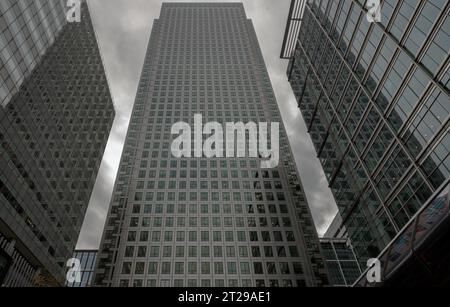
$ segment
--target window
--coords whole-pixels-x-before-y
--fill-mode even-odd
[[[224,274],[224,272],[223,263],[221,262],[215,262],[214,265],[214,273],[217,274]]]
[[[188,265],[188,274],[197,274],[197,263],[195,262],[189,262]]]
[[[276,270],[276,266],[274,262],[268,262],[267,265],[267,273],[271,275],[277,274]]]
[[[161,274],[168,275],[166,274],[171,274],[171,263],[169,262],[164,262],[162,263]]]
[[[247,275],[245,274],[251,274],[250,269],[250,264],[247,262],[241,262],[240,264],[241,274]]]
[[[159,257],[160,249],[160,247],[158,246],[152,246],[150,249],[150,257],[155,258]]]
[[[132,263],[130,262],[124,262],[122,268],[122,274],[131,274],[131,269]]]
[[[135,274],[140,275],[144,274],[145,267],[145,263],[143,262],[137,262],[136,265],[135,270]]]
[[[197,257],[197,247],[195,246],[190,246],[189,245],[188,250],[189,257]]]
[[[150,262],[148,268],[148,274],[152,275],[156,275],[157,273],[158,263],[156,262]]]
[[[260,275],[264,274],[263,270],[263,266],[261,262],[255,262],[253,263],[254,265],[254,270],[255,274]]]
[[[201,265],[201,273],[204,274],[210,274],[210,263],[208,262],[202,262]]]
[[[147,247],[145,246],[139,246],[138,249],[138,253],[137,257],[140,258],[145,258],[146,256]]]
[[[184,274],[184,263],[182,262],[176,262],[175,265],[175,274],[179,275]]]
[[[228,262],[227,265],[228,270],[228,274],[235,275],[233,274],[237,274],[237,272],[236,263],[234,262]]]
[[[248,250],[247,246],[240,246],[239,249],[239,256],[242,258],[247,258],[249,254],[248,255]]]
[[[209,246],[202,246],[201,249],[201,256],[204,257],[210,257],[210,250]]]
[[[125,250],[125,255],[123,256],[128,257],[134,257],[134,246],[127,246]]]
[[[288,263],[286,263],[282,262],[281,264],[280,262],[280,269],[282,274],[286,275],[290,274],[290,271]]]

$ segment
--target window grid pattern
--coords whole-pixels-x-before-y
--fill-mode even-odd
[[[362,272],[352,247],[347,239],[327,238],[322,238],[320,240],[323,253],[326,260],[326,265],[329,273],[330,283],[333,287],[351,287],[360,276]]]
[[[300,286],[321,284],[325,274],[317,236],[298,176],[285,131],[281,131],[282,159],[278,168],[270,170],[261,170],[259,159],[176,159],[171,156],[171,125],[182,120],[193,125],[194,114],[202,114],[204,122],[216,121],[222,124],[229,122],[282,122],[253,26],[246,17],[242,4],[163,4],[160,20],[155,21],[132,116],[102,241],[95,283],[106,286],[181,286],[185,287],[236,286]]]
[[[29,1],[23,0],[17,1],[9,0],[5,0],[0,2],[0,68],[0,106],[5,107],[19,90],[24,81],[29,77],[36,66],[44,55],[47,49],[52,46],[66,22],[66,1],[62,0],[54,1]]]
[[[22,243],[15,246],[24,248],[21,252],[25,255],[32,254],[31,264],[55,281],[55,284],[63,285],[65,280],[65,264],[72,256],[84,218],[115,115],[114,108],[90,16],[87,4],[83,2],[82,9],[81,22],[65,25],[34,69],[5,108],[0,108],[0,186],[0,219],[5,228],[0,228],[1,232],[7,239],[11,239],[11,230],[15,231],[13,238]],[[13,13],[20,7],[14,6]],[[3,14],[0,18],[4,23]]]

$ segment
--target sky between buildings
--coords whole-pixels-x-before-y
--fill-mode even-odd
[[[336,206],[316,153],[312,144],[290,85],[287,81],[286,71],[288,62],[279,58],[291,0],[196,1],[126,0],[88,0],[92,18],[99,42],[117,113],[105,154],[79,239],[78,249],[95,249],[99,247],[105,221],[109,207],[115,179],[132,110],[153,21],[159,17],[162,2],[243,2],[248,18],[252,19],[254,24],[290,141],[300,173],[301,178],[319,234],[323,234],[337,212]]]

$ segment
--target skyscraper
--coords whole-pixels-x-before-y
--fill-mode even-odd
[[[366,1],[339,0],[293,1],[282,57],[290,58],[288,76],[339,208],[345,226],[362,266],[365,267],[367,258],[376,257],[427,202],[433,195],[443,189],[450,181],[450,140],[449,55],[450,3],[446,1],[381,1],[381,19],[374,18],[366,9]]]
[[[79,277],[80,277],[80,282],[74,281],[66,282],[66,286],[69,287],[79,288],[90,287],[92,284],[98,251],[99,250],[75,250],[73,257],[74,259],[78,259],[80,263],[80,269],[81,269]]]
[[[326,261],[326,265],[329,274],[330,284],[334,287],[349,287],[353,285],[360,276],[362,272],[352,247],[347,239],[343,238],[321,238],[320,240],[323,253]]]
[[[163,3],[160,19],[155,20],[119,169],[98,257],[95,284],[99,286],[190,286],[320,286],[326,278],[317,235],[298,175],[285,130],[281,128],[280,143],[281,160],[278,168],[262,169],[259,158],[176,158],[171,154],[172,126],[181,121],[194,125],[195,114],[202,114],[204,122],[232,123],[237,122],[282,122],[281,118],[252,22],[247,18],[242,3]]]
[[[109,135],[115,113],[87,4],[83,2],[81,9],[81,21],[72,23],[66,22],[66,1],[15,1],[9,0],[0,2],[1,15],[0,52],[1,98],[0,119],[0,247],[8,265],[3,281],[4,286],[64,285],[66,263],[73,253]]]

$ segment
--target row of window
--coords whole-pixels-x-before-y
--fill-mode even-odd
[[[159,230],[154,230],[150,232],[145,231],[139,232],[139,242],[174,242],[172,241],[180,242],[221,242],[225,239],[225,242],[233,242],[236,240],[239,242],[288,242],[295,242],[295,236],[293,231],[284,231],[286,232],[278,231],[247,231],[249,232],[243,231],[199,231],[195,230],[187,231],[176,231],[167,230],[163,231]],[[128,231],[127,242],[137,242],[138,231]]]
[[[299,275],[303,274],[302,266],[301,263],[297,262],[292,263],[292,268],[288,262],[266,262],[265,265],[261,262],[240,262],[239,264],[236,262],[229,262],[225,263],[221,262],[216,262],[212,263],[208,262],[187,262],[189,263],[181,262],[149,262],[147,265],[147,275],[155,275],[159,274],[164,275],[169,275],[173,274],[178,275],[191,275],[198,274],[207,275],[211,274],[218,275],[224,275],[225,273],[229,275],[251,275],[249,274],[261,275],[265,274],[270,275],[277,275],[275,274],[287,275],[294,274]],[[129,275],[133,273],[136,275],[145,275],[146,262],[138,262],[134,263],[130,262],[123,262],[121,274],[125,275]],[[133,263],[134,265],[134,270],[132,271]],[[252,273],[251,266],[254,268]],[[239,266],[239,274],[238,271],[238,264]],[[158,266],[161,269],[158,271]]]
[[[280,280],[276,279],[265,280],[257,279],[254,281],[250,279],[244,279],[240,280],[234,279],[228,279],[228,283],[226,284],[224,279],[214,279],[214,282],[210,279],[202,279],[198,284],[198,280],[190,278],[186,280],[182,279],[174,279],[173,281],[169,279],[161,279],[158,284],[158,279],[148,279],[146,283],[146,287],[185,287],[194,288],[199,286],[204,287],[211,287],[214,283],[215,287],[224,287],[228,284],[228,287],[254,287],[254,286],[263,288],[268,287],[294,287],[296,284],[299,288],[307,286],[304,280],[298,280],[294,281],[289,279]],[[144,280],[138,278],[131,281],[127,279],[120,279],[119,284],[120,287],[144,287]]]
[[[188,178],[188,173],[190,178],[209,178],[218,178],[219,172],[222,178],[227,178],[230,176],[233,178],[259,178],[266,179],[271,178],[270,174],[272,174],[272,178],[279,178],[278,171],[272,171],[272,172],[265,170],[242,170],[240,176],[238,170],[227,170],[226,162],[221,163],[220,172],[217,170],[218,166],[212,166],[218,164],[214,161],[210,161],[210,170],[193,170],[194,166],[188,171],[183,169],[179,170],[161,170],[158,172],[154,170],[140,170],[138,177],[142,179],[149,177],[150,178],[166,178],[168,173],[170,178]],[[230,163],[230,168],[236,169],[239,167],[234,163]],[[170,168],[176,168],[174,161],[170,161]],[[257,162],[255,159],[250,162],[252,168]],[[141,155],[148,159],[148,153],[143,152]],[[183,162],[179,164],[181,168],[187,168]],[[149,147],[151,143],[145,142],[144,147]],[[167,165],[163,162],[160,162],[160,166],[163,165]],[[147,162],[141,162],[144,166]],[[238,163],[243,161],[234,161]],[[206,164],[200,164],[201,167]]]
[[[189,192],[135,192],[134,201],[139,202],[145,201],[147,202],[156,201],[160,202],[165,201],[178,201],[182,202],[187,201],[225,201],[223,202],[233,201],[238,202],[243,201],[247,202],[256,201],[260,202],[267,201],[273,202],[278,201],[282,202],[286,201],[286,195],[282,192],[275,193],[269,192],[264,193],[256,192],[255,193],[249,192],[210,192],[195,192],[191,191]],[[120,185],[117,189],[120,192],[128,187]]]
[[[185,217],[179,215],[188,213],[191,214],[195,214],[199,213],[203,215],[211,213],[214,214],[234,214],[238,215],[247,214],[264,214],[269,213],[275,215],[288,214],[287,205],[283,204],[250,204],[246,205],[225,203],[221,204],[216,203],[212,204],[181,204],[171,204],[133,204],[131,213],[134,214],[151,215],[155,218],[164,213],[168,215],[175,214],[180,224],[184,221]],[[115,203],[112,208],[112,213],[116,214],[119,208]],[[115,199],[116,203],[120,199]]]
[[[210,227],[210,225],[213,227],[233,227],[235,223],[236,227],[244,227],[245,224],[250,228],[259,227],[291,227],[292,225],[290,218],[286,217],[281,218],[277,217],[273,217],[269,219],[265,217],[260,217],[258,220],[252,216],[245,219],[242,217],[237,217],[233,219],[233,217],[200,217],[202,218],[194,217],[185,218],[177,215],[177,225],[188,225],[190,227]],[[130,217],[129,228],[144,227],[162,227],[164,222],[164,227],[168,228],[175,227],[175,217],[166,217],[163,221],[163,217]],[[244,223],[246,219],[247,223]],[[183,227],[185,226],[178,226]]]
[[[228,258],[236,258],[236,247],[232,246],[187,246],[183,245],[181,246],[153,246],[149,247],[145,246],[125,246],[124,258],[148,258],[146,257],[155,258],[170,258],[174,257],[178,258],[182,258],[186,257],[191,258],[195,258],[199,257],[208,258],[212,257],[217,258],[224,258],[225,255]],[[250,256],[254,258],[259,258],[263,257],[268,258],[280,257],[284,258],[289,257],[295,258],[299,257],[298,246],[271,246],[238,246],[238,253],[240,258],[249,258]]]

